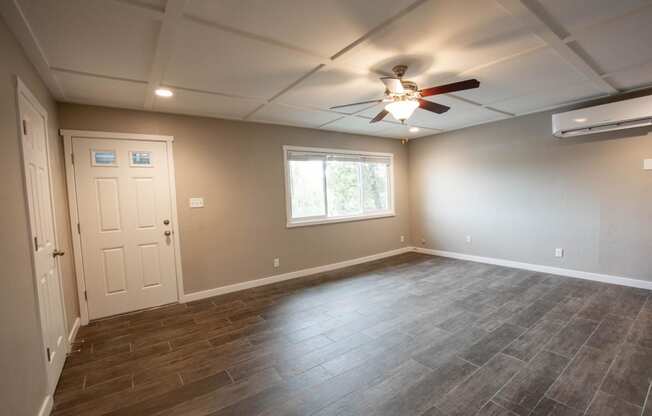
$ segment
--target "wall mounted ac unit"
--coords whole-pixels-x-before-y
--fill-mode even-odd
[[[642,97],[560,113],[552,115],[552,121],[553,135],[560,138],[570,137],[652,125],[652,95]]]

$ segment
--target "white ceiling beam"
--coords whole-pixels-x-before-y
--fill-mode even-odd
[[[154,92],[161,84],[166,65],[169,61],[174,45],[175,35],[183,17],[184,9],[189,0],[168,0],[158,36],[154,57],[150,71],[145,99],[145,109],[152,110],[154,101]]]
[[[64,92],[50,68],[49,62],[21,8],[16,0],[9,1],[4,1],[0,3],[0,13],[18,40],[24,50],[30,61],[35,67],[41,78],[46,85],[51,94],[58,100],[66,100]]]
[[[557,33],[551,28],[558,26],[547,14],[541,5],[534,0],[496,0],[502,7],[516,18],[520,20],[534,34],[543,40],[548,46],[554,50],[569,64],[574,67],[577,71],[585,76],[600,90],[609,94],[618,93],[619,91],[607,81],[601,77],[601,74],[588,62],[571,48],[568,44],[564,42],[563,35]]]

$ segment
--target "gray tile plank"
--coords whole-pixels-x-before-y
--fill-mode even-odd
[[[471,415],[478,411],[489,399],[523,367],[522,363],[518,360],[503,354],[498,354],[461,384],[448,393],[444,397],[436,406],[438,409],[451,416],[462,416]]]

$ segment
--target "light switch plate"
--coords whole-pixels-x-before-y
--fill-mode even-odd
[[[652,170],[652,159],[645,159],[643,162],[643,169],[646,170]]]
[[[194,197],[189,199],[189,206],[192,208],[203,208],[204,206],[204,202],[203,198],[199,197]]]

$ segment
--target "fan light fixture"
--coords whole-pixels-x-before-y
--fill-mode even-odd
[[[415,100],[401,100],[399,101],[391,102],[385,106],[385,110],[387,110],[397,121],[404,122],[411,117],[414,112],[419,106],[419,102]]]

